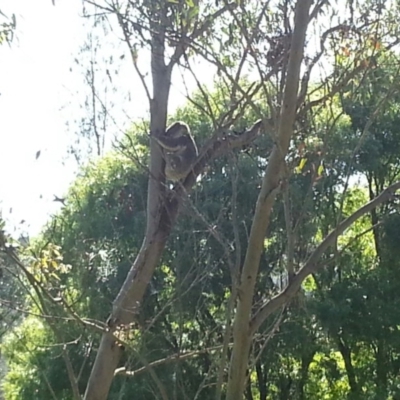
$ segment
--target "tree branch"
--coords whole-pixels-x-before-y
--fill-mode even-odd
[[[124,367],[119,368],[115,370],[115,376],[120,375],[132,377],[145,372],[149,369],[162,365],[177,362],[183,361],[202,354],[218,350],[223,346],[219,345],[211,348],[207,348],[199,350],[184,353],[180,353],[176,354],[151,362],[144,366],[134,371],[129,371]]]
[[[252,319],[249,329],[249,334],[254,334],[267,317],[284,305],[297,293],[302,283],[308,276],[316,271],[319,266],[318,261],[327,249],[335,242],[336,238],[352,225],[357,220],[386,201],[392,198],[395,192],[400,189],[400,180],[386,189],[377,197],[360,208],[338,225],[319,245],[310,257],[288,285],[283,292],[274,297],[263,306],[259,310]]]

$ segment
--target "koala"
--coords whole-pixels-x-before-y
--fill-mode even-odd
[[[165,175],[168,180],[175,181],[179,181],[187,176],[194,162],[198,155],[198,150],[195,142],[192,136],[188,125],[182,122],[178,121],[170,125],[166,130],[165,135],[161,136],[151,136],[161,146],[166,165],[165,168]]]

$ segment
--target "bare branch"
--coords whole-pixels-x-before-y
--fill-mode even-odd
[[[212,25],[215,20],[227,11],[233,9],[237,7],[237,2],[231,2],[224,5],[223,7],[212,14],[205,17],[205,22],[199,27],[193,31],[191,35],[187,38],[184,34],[176,44],[175,42],[176,48],[173,56],[171,59],[170,64],[175,64],[180,58],[186,50],[189,44],[195,41],[199,37],[203,35]]]
[[[260,119],[250,128],[245,132],[239,135],[214,136],[204,145],[196,162],[193,167],[192,172],[188,175],[183,183],[183,185],[186,190],[190,190],[196,180],[197,176],[202,172],[207,164],[212,160],[236,148],[244,147],[253,141],[259,134],[261,130],[268,130],[269,125]],[[182,195],[180,184],[175,188],[176,196],[180,196]]]
[[[377,197],[356,211],[337,226],[316,249],[304,265],[295,276],[292,282],[287,286],[285,290],[266,303],[254,316],[250,324],[249,333],[254,334],[266,318],[289,301],[296,294],[304,280],[318,269],[318,261],[327,249],[335,242],[336,238],[342,234],[347,229],[356,221],[363,216],[383,203],[391,199],[396,191],[400,189],[400,180],[386,189]]]
[[[215,346],[215,347],[198,350],[184,353],[180,353],[169,356],[163,359],[160,359],[147,364],[147,365],[138,369],[134,371],[129,371],[124,367],[119,368],[115,370],[115,376],[118,375],[128,376],[132,377],[147,371],[149,368],[153,368],[162,365],[177,362],[183,361],[197,356],[206,353],[213,352],[220,349],[222,346]]]

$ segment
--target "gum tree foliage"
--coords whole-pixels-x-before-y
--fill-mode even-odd
[[[12,41],[14,36],[14,32],[16,27],[16,18],[14,14],[9,15],[5,14],[0,8],[0,45],[6,43],[11,44]]]

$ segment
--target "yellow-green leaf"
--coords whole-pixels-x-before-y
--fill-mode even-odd
[[[301,172],[306,164],[307,162],[307,158],[302,158],[300,161],[299,165],[295,168],[295,172],[297,173],[301,173]]]

